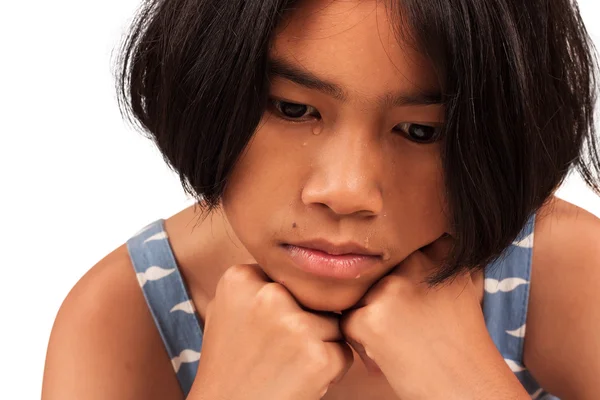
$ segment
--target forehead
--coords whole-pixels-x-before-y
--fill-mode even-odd
[[[318,76],[338,84],[354,97],[363,99],[392,90],[424,90],[428,91],[438,88],[438,82],[431,64],[408,39],[411,35],[406,26],[399,26],[400,21],[390,16],[388,9],[382,1],[372,0],[308,0],[299,2],[297,7],[286,16],[277,33],[271,53],[271,57],[283,59],[305,69]]]

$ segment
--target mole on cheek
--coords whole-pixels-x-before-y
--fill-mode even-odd
[[[297,226],[298,225],[294,222],[292,225],[292,228],[296,228]]]

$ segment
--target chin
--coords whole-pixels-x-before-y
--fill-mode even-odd
[[[300,305],[310,310],[328,312],[339,312],[351,308],[361,299],[368,288],[361,288],[357,286],[351,287],[343,287],[333,284],[325,284],[322,288],[317,288],[314,284],[307,288],[300,284],[296,285],[291,282],[286,282],[285,286],[292,294]]]

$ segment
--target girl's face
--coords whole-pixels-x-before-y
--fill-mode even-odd
[[[351,307],[362,297],[369,287],[417,249],[435,240],[448,230],[445,208],[443,174],[440,157],[440,146],[435,136],[444,120],[444,108],[437,102],[440,90],[432,68],[410,43],[399,43],[385,7],[378,1],[351,0],[339,1],[303,1],[280,26],[272,51],[271,103],[246,151],[234,169],[223,199],[223,209],[237,236],[269,276],[287,287],[301,304],[314,310],[337,311]],[[371,257],[351,255],[332,257],[322,252],[308,251],[288,246],[323,247],[323,241],[335,245],[351,243],[363,249],[336,248],[341,253],[371,252]]]

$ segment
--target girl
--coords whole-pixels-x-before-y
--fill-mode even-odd
[[[166,220],[153,222],[90,270],[69,294],[57,317],[48,349],[43,391],[43,400],[98,399],[408,399],[598,399],[600,387],[600,220],[552,196],[572,166],[598,191],[600,164],[594,133],[595,57],[575,4],[568,0],[344,0],[174,0],[145,2],[120,53],[118,85],[122,108],[148,133],[198,204]]]

